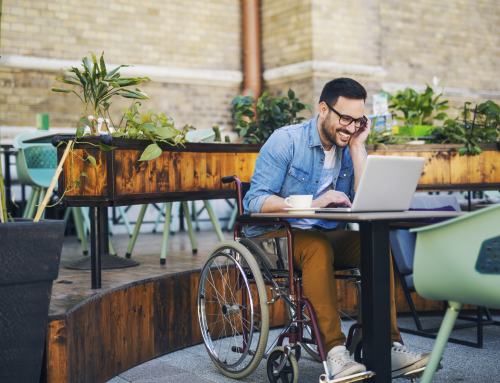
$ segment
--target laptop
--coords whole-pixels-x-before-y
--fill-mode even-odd
[[[410,207],[411,202],[417,186],[425,161],[425,157],[390,156],[380,155],[369,155],[366,162],[358,187],[354,201],[351,208],[345,207],[323,208],[315,209],[319,213],[362,212],[390,212],[407,211]]]

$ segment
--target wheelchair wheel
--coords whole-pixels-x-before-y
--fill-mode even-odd
[[[269,329],[269,310],[267,304],[268,298],[267,293],[260,269],[254,257],[246,247],[239,243],[232,241],[226,241],[220,243],[213,249],[208,257],[202,270],[198,290],[198,313],[201,330],[205,345],[212,360],[218,369],[226,376],[237,379],[244,378],[253,372],[261,362],[267,342]]]
[[[273,370],[279,366],[282,358],[284,354],[284,347],[275,347],[268,356],[266,364],[267,379],[269,383],[297,383],[299,375],[298,366],[297,362],[293,353],[289,354],[288,360],[286,361],[285,365],[282,370],[278,374],[274,374]]]
[[[245,246],[251,253],[256,255],[257,256],[257,260],[261,262],[264,262],[269,269],[273,269],[274,267],[266,255],[254,242],[247,238],[240,238],[239,242]]]

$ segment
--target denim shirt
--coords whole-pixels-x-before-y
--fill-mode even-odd
[[[287,126],[276,130],[263,146],[256,161],[254,173],[251,179],[251,186],[243,201],[244,210],[246,214],[259,213],[265,200],[272,194],[284,198],[294,195],[301,195],[310,194],[316,199],[324,163],[325,155],[317,127],[318,116],[314,119],[295,125]],[[355,196],[354,187],[354,174],[352,161],[348,146],[341,149],[337,147],[335,166],[333,170],[333,189],[345,193],[352,202]],[[245,236],[251,237],[277,230],[280,226],[248,226],[244,228]],[[345,224],[319,219],[314,227],[318,230],[324,229],[345,228]],[[292,223],[298,219],[286,219]]]

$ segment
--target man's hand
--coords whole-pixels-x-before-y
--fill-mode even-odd
[[[363,145],[367,138],[370,133],[371,124],[371,120],[367,117],[367,121],[364,127],[359,129],[352,135],[350,140],[349,143],[350,148],[355,147],[360,147]]]
[[[316,199],[312,201],[311,207],[316,207],[320,208],[327,207],[341,207],[339,206],[347,207],[351,207],[351,203],[349,199],[345,193],[333,190],[330,190],[325,193]]]

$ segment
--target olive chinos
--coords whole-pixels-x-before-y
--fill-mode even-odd
[[[339,229],[324,230],[319,232],[313,229],[304,230],[293,228],[294,268],[302,270],[302,276],[303,292],[313,306],[316,316],[321,338],[326,353],[336,346],[341,345],[347,340],[342,332],[338,309],[337,287],[333,267],[360,267],[361,257],[359,232]],[[394,289],[394,277],[391,256],[390,267],[391,347],[393,342],[400,341],[400,335],[397,328]],[[286,229],[279,230],[261,235],[258,237],[286,237]]]

